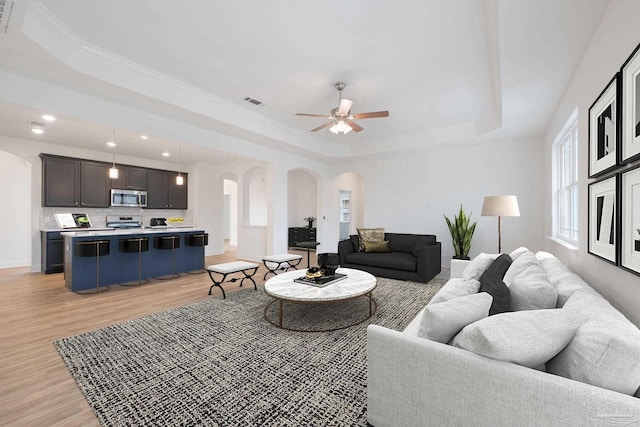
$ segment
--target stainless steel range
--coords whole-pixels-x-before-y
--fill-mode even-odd
[[[142,228],[142,216],[140,215],[116,216],[118,215],[108,215],[106,218],[106,226],[110,228],[123,229],[129,229]]]

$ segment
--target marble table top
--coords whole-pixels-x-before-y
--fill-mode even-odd
[[[279,274],[266,281],[264,287],[266,293],[275,298],[294,301],[309,302],[314,302],[335,301],[352,298],[366,294],[372,291],[377,286],[377,281],[375,277],[369,273],[355,269],[343,268],[338,268],[335,272],[345,274],[347,278],[321,288],[296,282],[293,280],[305,275],[306,269],[297,270]]]

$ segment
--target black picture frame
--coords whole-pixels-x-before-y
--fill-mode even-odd
[[[619,226],[620,234],[618,239],[619,245],[619,265],[626,270],[636,274],[640,276],[640,165],[626,170],[619,173],[619,190],[620,195],[619,200]]]
[[[588,253],[598,257],[614,265],[619,265],[619,216],[618,212],[619,208],[619,174],[600,179],[588,185]]]
[[[621,114],[620,141],[620,164],[628,164],[640,159],[640,43],[627,59],[620,70],[621,88],[621,106],[620,110]]]
[[[588,173],[590,178],[599,177],[617,168],[620,164],[620,146],[621,100],[620,93],[621,89],[620,78],[621,72],[617,72],[589,108],[588,140],[589,154],[589,164]]]

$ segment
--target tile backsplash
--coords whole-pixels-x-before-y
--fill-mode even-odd
[[[54,216],[57,213],[83,213],[87,214],[91,222],[92,227],[99,228],[106,227],[106,215],[128,216],[135,215],[141,215],[143,219],[143,226],[148,226],[151,218],[163,217],[161,218],[181,217],[185,219],[183,225],[193,225],[193,213],[189,210],[177,210],[173,209],[169,210],[157,209],[127,208],[86,208],[42,207],[40,214],[40,228],[44,230],[47,229],[55,229],[59,228]]]

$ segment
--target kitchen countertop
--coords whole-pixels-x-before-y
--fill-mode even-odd
[[[39,231],[48,232],[68,232],[73,231],[71,232],[80,231],[97,231],[114,230],[114,228],[112,227],[90,227],[88,228],[48,228],[42,229]]]
[[[95,229],[91,229],[79,231],[70,231],[66,230],[60,233],[64,236],[74,237],[97,236],[107,236],[151,234],[158,234],[172,232],[177,232],[181,233],[190,232],[204,232],[204,229],[194,228],[176,228],[168,227],[170,228],[152,229],[142,229],[138,228],[134,229],[124,229],[120,230],[112,229],[105,229],[101,230]]]

